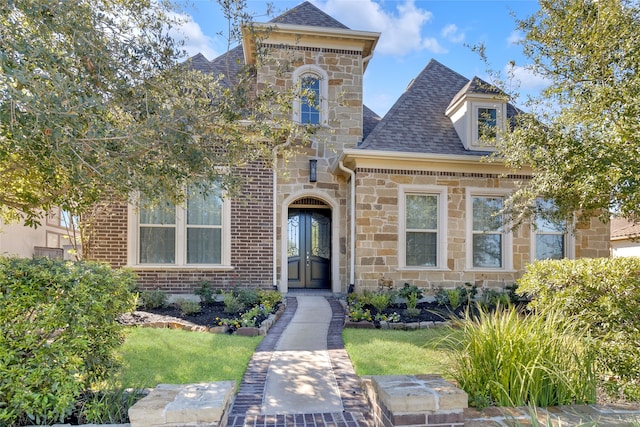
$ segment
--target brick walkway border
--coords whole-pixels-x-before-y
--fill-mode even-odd
[[[285,311],[258,346],[247,368],[228,418],[228,427],[372,427],[373,423],[368,404],[347,353],[341,336],[344,323],[344,308],[335,297],[325,297],[332,308],[332,317],[328,331],[327,346],[332,367],[341,395],[344,411],[335,413],[289,414],[265,415],[260,413],[269,365],[275,347],[282,333],[293,317],[297,309],[297,298],[287,297],[287,305]]]

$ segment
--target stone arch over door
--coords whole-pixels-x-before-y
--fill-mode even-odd
[[[341,293],[341,284],[339,276],[339,235],[340,225],[339,204],[334,200],[325,194],[318,191],[304,191],[288,196],[282,203],[281,208],[280,239],[281,243],[280,250],[280,276],[279,289],[285,293],[289,291],[289,225],[290,213],[304,212],[309,214],[314,213],[319,218],[326,217],[330,222],[330,282],[327,288],[334,293]],[[307,219],[311,216],[305,216]]]

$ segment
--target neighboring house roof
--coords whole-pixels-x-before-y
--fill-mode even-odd
[[[332,17],[325,13],[309,2],[306,1],[271,20],[270,23],[277,23],[295,25],[303,25],[307,26],[331,28],[349,29],[349,28]]]
[[[640,224],[631,222],[623,218],[612,218],[610,226],[610,239],[613,240],[636,239],[640,238]]]
[[[451,121],[445,112],[452,101],[466,93],[501,94],[499,90],[478,78],[468,79],[435,60],[431,60],[416,78],[411,82],[406,90],[380,122],[364,141],[360,148],[367,150],[394,151],[456,155],[462,154],[480,156],[487,155],[487,152],[466,150]],[[507,117],[512,117],[516,112],[515,108],[508,104]]]

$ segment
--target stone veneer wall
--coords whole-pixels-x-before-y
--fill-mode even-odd
[[[136,266],[135,271],[138,275],[138,283],[141,289],[159,289],[171,293],[192,293],[202,281],[207,281],[215,289],[228,289],[234,286],[272,289],[272,259],[273,255],[272,228],[272,171],[259,164],[252,164],[241,171],[244,177],[243,194],[231,202],[231,265],[235,268],[231,271],[220,271],[195,267],[183,268],[152,269]],[[92,259],[109,262],[113,267],[123,267],[127,265],[127,255],[128,213],[127,204],[115,203],[97,219]]]
[[[329,167],[343,148],[355,148],[362,138],[362,57],[361,52],[337,49],[305,47],[303,39],[299,46],[265,45],[268,50],[268,59],[258,70],[258,86],[268,84],[283,90],[290,90],[295,83],[292,78],[293,71],[299,66],[313,64],[327,72],[328,78],[327,122],[315,133],[311,146],[300,147],[294,142],[295,154],[285,162],[280,159],[277,192],[278,216],[282,213],[284,200],[292,195],[317,198],[338,207],[339,224],[333,223],[331,227],[339,227],[339,254],[333,253],[332,257],[339,257],[339,275],[343,293],[347,291],[348,281],[347,261],[346,257],[348,233],[346,206],[347,202],[348,184],[344,177],[331,174]],[[317,159],[317,182],[313,183],[309,182],[309,159]],[[282,235],[281,218],[278,217],[278,241],[275,245],[278,249],[278,277],[281,278],[281,255],[279,249],[281,245],[280,239]]]
[[[503,178],[496,174],[382,169],[362,169],[357,169],[356,194],[357,215],[356,226],[356,290],[377,289],[380,277],[393,280],[396,289],[406,283],[434,291],[438,288],[450,288],[473,282],[480,287],[500,288],[513,284],[520,276],[531,257],[531,243],[529,226],[523,226],[512,233],[513,271],[466,271],[466,217],[465,192],[467,187],[494,189],[516,189],[518,181],[529,178],[525,176],[510,176]],[[433,186],[447,186],[447,237],[448,241],[446,271],[404,268],[398,269],[399,261],[398,243],[399,233],[399,207],[400,185]],[[593,218],[589,223],[577,225],[575,257],[605,257],[609,255],[609,231],[608,226]]]

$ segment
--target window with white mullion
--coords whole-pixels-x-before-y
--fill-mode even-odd
[[[214,194],[204,195],[200,193],[190,192],[187,204],[187,214],[186,261],[187,264],[220,264],[222,257],[222,200],[218,195]]]
[[[405,262],[406,266],[417,266],[436,267],[438,263],[438,195],[416,194],[407,194],[405,197]]]
[[[142,264],[174,264],[176,261],[176,230],[177,226],[176,217],[176,208],[174,204],[168,203],[152,206],[148,206],[142,201],[139,213],[139,262]]]
[[[503,205],[503,197],[472,196],[472,260],[474,268],[502,268],[504,264],[504,251],[505,237],[503,219],[499,213]]]
[[[536,260],[553,259],[561,259],[567,257],[566,239],[567,241],[566,224],[564,221],[555,221],[545,218],[538,214],[535,219],[534,232],[535,237],[533,241],[535,248],[534,252]],[[538,212],[543,211],[549,211],[555,209],[554,202],[547,200],[538,199],[536,202]]]

